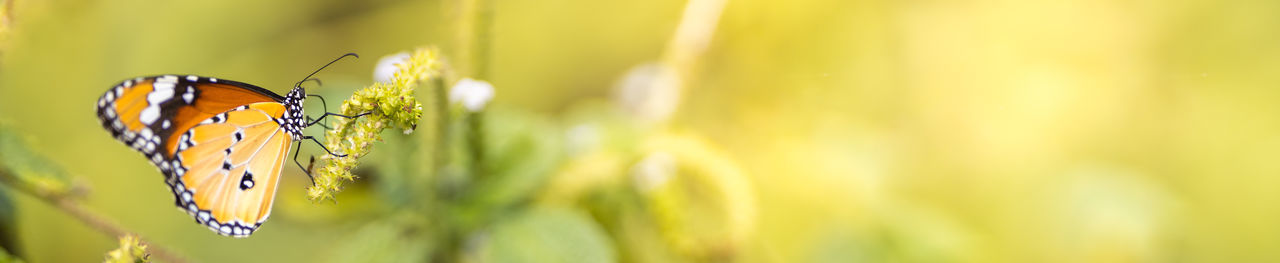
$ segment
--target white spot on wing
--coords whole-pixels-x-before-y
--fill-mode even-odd
[[[144,138],[149,138],[153,136],[153,134],[151,130],[146,128],[143,128],[140,132],[140,136]]]
[[[171,76],[166,76],[168,77],[163,77],[156,80],[153,85],[153,92],[161,90],[168,90],[172,91],[174,88],[177,80]]]
[[[143,110],[140,114],[139,119],[142,123],[149,125],[155,122],[160,116],[160,111],[159,107],[153,106],[149,106]]]

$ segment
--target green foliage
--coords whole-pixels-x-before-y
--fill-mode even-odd
[[[34,191],[37,195],[58,196],[65,196],[72,192],[72,183],[68,174],[59,166],[41,155],[34,153],[21,135],[8,126],[0,124],[0,170],[0,178],[18,187]]]
[[[641,193],[646,198],[647,209],[654,218],[668,244],[681,253],[700,259],[711,260],[731,259],[753,230],[755,217],[754,197],[742,171],[721,153],[694,136],[678,134],[658,134],[645,141],[644,151],[648,152],[632,172]]]
[[[414,98],[414,87],[422,80],[434,79],[430,90],[422,90],[417,97],[432,98],[415,134],[380,136],[381,118],[367,121],[338,119],[326,138],[332,148],[352,155],[346,158],[325,157],[328,162],[316,181],[321,194],[309,190],[310,198],[333,199],[335,179],[349,180],[357,158],[368,159],[367,178],[375,178],[379,197],[393,209],[369,217],[377,219],[360,227],[333,252],[335,261],[419,262],[423,261],[516,262],[612,262],[622,259],[621,247],[635,253],[662,254],[661,260],[698,261],[733,259],[753,226],[754,202],[739,168],[696,136],[670,134],[629,121],[624,112],[607,110],[610,104],[591,106],[582,114],[572,114],[567,126],[547,116],[475,103],[468,107],[445,100],[451,92],[465,89],[448,89],[445,72],[452,72],[431,49],[420,49],[402,66],[391,84],[375,84],[344,103],[344,115],[373,109],[377,116],[422,106],[416,103],[381,111],[387,98]],[[666,154],[673,167],[646,173],[652,164],[645,164],[645,156]],[[367,146],[385,138],[387,143],[375,151]],[[399,128],[411,128],[405,118]],[[654,183],[651,178],[672,178]]]
[[[531,114],[516,111],[491,109],[482,115],[472,115],[476,118],[483,118],[484,130],[468,130],[470,136],[483,136],[486,140],[481,144],[483,155],[479,157],[483,163],[477,166],[482,172],[473,178],[472,190],[465,200],[470,207],[506,207],[528,201],[546,181],[562,158],[560,132],[547,119]]]
[[[512,217],[494,226],[491,232],[478,238],[488,241],[477,253],[481,262],[502,262],[525,263],[552,262],[579,263],[618,262],[613,243],[603,230],[589,217],[581,213],[559,208],[533,208]]]
[[[24,261],[10,254],[6,251],[4,249],[0,249],[0,263],[20,263],[24,262]]]
[[[425,262],[435,252],[431,237],[426,229],[408,230],[406,226],[420,224],[416,222],[409,222],[405,216],[400,216],[389,220],[381,220],[364,225],[351,237],[335,244],[339,249],[333,250],[329,258],[331,262]]]
[[[741,171],[722,154],[707,149],[715,148],[696,136],[681,137],[676,146],[661,143],[669,136],[666,126],[637,123],[612,101],[592,101],[587,111],[571,111],[567,117],[494,103],[455,104],[450,93],[459,78],[489,79],[489,53],[493,6],[489,1],[468,1],[465,16],[475,24],[465,47],[455,47],[466,71],[450,67],[440,49],[415,48],[387,82],[366,85],[343,101],[337,113],[350,116],[369,114],[356,118],[331,117],[322,143],[332,152],[346,156],[320,155],[312,170],[315,184],[305,190],[312,205],[325,200],[356,200],[338,205],[368,205],[343,211],[346,221],[315,219],[290,213],[298,207],[280,211],[282,207],[305,202],[299,196],[295,202],[281,187],[275,222],[329,224],[319,227],[347,232],[344,238],[317,241],[327,246],[316,249],[318,257],[337,262],[675,262],[735,259],[753,225],[754,205]],[[70,195],[72,187],[67,175],[18,144],[15,136],[0,128],[0,164],[13,171],[12,181],[51,195]],[[107,262],[144,262],[150,257],[169,262],[159,242],[148,248],[137,236],[120,236],[121,247],[108,253]],[[646,168],[644,160],[657,152],[669,152],[677,169],[659,169],[658,174],[641,174],[635,171]],[[281,239],[281,231],[258,234],[251,241]],[[493,87],[499,97],[511,91],[525,87]],[[646,176],[674,179],[646,186]]]

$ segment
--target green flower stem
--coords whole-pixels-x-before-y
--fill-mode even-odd
[[[489,79],[488,69],[489,71],[488,63],[490,60],[490,54],[493,14],[494,10],[492,1],[486,0],[474,0],[475,4],[474,9],[476,13],[475,18],[475,25],[473,38],[474,50],[473,75],[478,79]]]
[[[377,83],[356,92],[342,104],[340,114],[352,116],[368,113],[368,115],[356,118],[332,118],[331,122],[333,129],[326,131],[325,145],[334,153],[343,156],[327,155],[321,157],[322,166],[313,171],[314,185],[307,189],[308,197],[311,201],[334,200],[334,195],[341,190],[344,181],[353,181],[356,177],[350,172],[358,163],[358,159],[370,153],[373,142],[382,140],[380,133],[387,128],[397,128],[409,133],[416,128],[422,115],[422,106],[414,96],[414,90],[421,81],[439,77],[442,63],[435,48],[420,48],[415,50],[408,60],[399,65],[399,70],[393,74],[391,83]]]
[[[434,93],[435,97],[436,110],[438,123],[436,138],[435,158],[434,171],[439,171],[444,168],[450,159],[449,143],[453,133],[450,127],[452,116],[449,110],[449,103],[447,99],[447,91],[449,87],[443,78],[436,78],[436,88]]]
[[[491,0],[462,0],[458,2],[461,13],[460,19],[457,21],[459,25],[458,40],[461,57],[467,60],[464,68],[470,71],[464,73],[476,79],[488,79],[488,63],[490,59],[491,34],[494,9]]]
[[[484,144],[485,140],[484,135],[484,111],[467,112],[467,123],[468,145],[471,159],[470,162],[472,175],[479,179],[487,174],[484,168],[484,155],[485,157]]]
[[[9,36],[12,32],[13,20],[13,14],[14,0],[0,0],[0,23],[0,49],[4,49],[7,43]]]
[[[722,11],[727,4],[728,0],[692,0],[687,2],[680,21],[672,37],[669,41],[663,55],[664,62],[682,74],[687,74],[707,48],[717,27]]]

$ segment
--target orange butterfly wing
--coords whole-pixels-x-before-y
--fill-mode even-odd
[[[292,141],[292,136],[279,127],[278,119],[286,110],[279,102],[256,103],[215,116],[208,121],[198,125],[182,135],[174,164],[178,181],[173,191],[179,198],[180,206],[195,218],[201,224],[220,234],[241,237],[247,236],[257,229],[269,216],[279,178]]]
[[[98,114],[103,126],[116,138],[147,156],[166,177],[166,182],[174,193],[176,206],[194,216],[197,222],[221,234],[242,237],[251,234],[269,215],[280,173],[293,136],[281,127],[286,108],[281,102],[284,98],[272,92],[249,84],[213,78],[167,75],[126,80],[105,93],[97,102]]]
[[[104,94],[98,101],[98,114],[103,126],[112,133],[114,137],[131,146],[153,160],[162,170],[166,170],[156,159],[157,154],[167,157],[172,157],[176,147],[177,136],[204,120],[237,107],[258,102],[281,102],[283,98],[267,90],[252,85],[239,82],[194,76],[181,77],[173,75],[167,75],[126,80]]]

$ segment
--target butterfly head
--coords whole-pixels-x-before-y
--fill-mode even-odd
[[[302,131],[306,126],[306,121],[302,105],[306,96],[304,87],[294,87],[285,97],[282,103],[285,107],[285,112],[281,118],[282,122],[281,126],[292,136],[294,140],[302,140]]]

